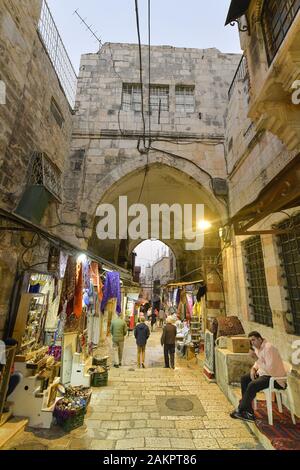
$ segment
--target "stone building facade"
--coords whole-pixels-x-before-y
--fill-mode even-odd
[[[69,171],[65,181],[66,196],[63,216],[71,225],[80,219],[86,226],[84,244],[88,238],[88,248],[114,262],[128,266],[130,254],[142,239],[112,240],[99,240],[97,236],[97,209],[99,204],[109,203],[118,209],[118,199],[120,195],[128,197],[128,207],[135,203],[143,203],[151,214],[150,204],[204,204],[205,218],[213,222],[213,229],[205,238],[205,250],[187,251],[184,246],[185,241],[173,237],[169,240],[160,239],[168,244],[176,256],[178,275],[188,274],[196,269],[204,271],[211,262],[207,274],[210,284],[210,307],[212,315],[224,310],[224,301],[219,278],[215,271],[215,260],[221,248],[218,233],[219,222],[227,220],[227,211],[224,199],[212,186],[226,179],[226,164],[224,156],[224,115],[227,104],[227,92],[240,57],[236,54],[224,54],[215,49],[189,49],[160,46],[151,46],[151,76],[149,81],[148,58],[148,48],[142,45],[143,100],[140,85],[139,50],[138,45],[106,43],[97,54],[82,55],[78,85]],[[69,225],[67,237],[80,237],[80,231],[74,231]],[[150,87],[150,107],[149,102],[149,82]]]
[[[72,111],[44,44],[38,31],[43,1],[39,0],[30,0],[18,1],[2,0],[0,7],[0,33],[1,39],[0,52],[0,80],[5,83],[6,95],[5,104],[0,104],[0,208],[10,213],[17,212],[23,198],[23,217],[31,219],[30,211],[26,209],[28,201],[23,197],[28,186],[29,169],[34,152],[39,154],[43,153],[43,164],[57,176],[57,185],[64,171],[65,163],[69,155],[72,125]],[[44,240],[37,242],[37,236],[29,232],[3,231],[0,240],[0,276],[1,280],[0,305],[0,337],[3,332],[12,291],[16,286],[16,273],[25,267],[43,261],[47,263],[49,244]],[[56,194],[57,198],[50,197],[47,205],[41,208],[40,226],[48,232],[58,233],[59,226],[50,230],[53,225],[60,224],[57,217],[63,193]],[[1,212],[1,227],[21,227],[14,221],[5,219]],[[31,209],[33,214],[40,201],[35,197]]]
[[[255,329],[277,346],[284,359],[292,364],[293,370],[289,377],[296,413],[300,416],[300,362],[299,358],[300,320],[300,218],[300,143],[299,136],[300,106],[293,103],[292,98],[294,81],[300,78],[299,63],[299,39],[300,19],[299,2],[289,2],[291,9],[287,15],[288,2],[276,2],[251,0],[243,12],[243,16],[227,19],[238,19],[241,28],[248,28],[240,34],[241,44],[244,54],[229,92],[229,103],[226,115],[226,138],[229,192],[230,221],[234,231],[226,226],[223,231],[223,258],[227,305],[227,310],[239,316],[247,333]],[[272,12],[277,15],[279,31],[274,37]],[[232,1],[230,11],[234,12],[239,2]],[[281,37],[281,42],[277,41],[277,34]]]

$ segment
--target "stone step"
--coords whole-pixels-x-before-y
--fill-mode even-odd
[[[20,418],[15,417],[6,422],[2,425],[0,427],[0,449],[5,446],[8,442],[8,441],[14,437],[18,434],[24,431],[25,426],[28,424],[28,419]]]

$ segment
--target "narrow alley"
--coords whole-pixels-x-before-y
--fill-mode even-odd
[[[66,434],[55,425],[49,430],[41,430],[26,428],[23,433],[11,441],[5,449],[34,450],[62,450],[91,449],[95,450],[144,449],[148,450],[221,449],[239,450],[244,449],[263,449],[245,423],[238,420],[232,420],[229,416],[232,407],[216,383],[208,383],[204,377],[200,365],[194,360],[189,361],[176,357],[176,369],[163,369],[163,352],[160,343],[161,330],[157,329],[151,335],[147,344],[145,369],[136,369],[136,345],[132,332],[125,342],[123,366],[118,369],[112,367],[109,372],[108,387],[93,388],[91,403],[83,426]]]
[[[0,0],[0,450],[7,459],[23,453],[8,450],[74,450],[105,451],[111,456],[166,450],[169,457],[184,449],[198,458],[198,450],[300,450],[300,0],[219,0],[182,2],[171,0],[121,0],[77,2],[73,0]],[[88,452],[95,461],[107,453]],[[230,452],[212,458],[226,460]],[[66,460],[73,453],[61,452]],[[199,453],[199,460],[212,453]]]

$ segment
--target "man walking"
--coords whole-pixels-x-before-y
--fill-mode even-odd
[[[163,328],[164,324],[166,317],[165,312],[162,306],[161,309],[159,311],[159,327]]]
[[[175,355],[175,351],[176,331],[177,333],[176,327],[173,323],[172,325],[172,320],[170,316],[166,318],[166,325],[164,326],[161,338],[161,345],[164,346],[164,352],[165,368],[169,368],[171,363],[171,368],[175,370],[175,365],[174,361]],[[170,357],[170,362],[169,360]]]
[[[145,318],[143,315],[140,319],[140,323],[138,323],[134,330],[134,335],[136,339],[137,349],[137,363],[138,367],[142,366],[142,368],[145,368],[145,354],[146,344],[149,337],[150,333],[149,327],[145,324]]]
[[[118,368],[122,364],[122,360],[124,345],[124,339],[127,332],[127,326],[125,321],[122,316],[117,318],[113,319],[111,323],[110,331],[112,336],[113,349],[114,355],[114,367]]]
[[[230,416],[235,419],[240,419],[248,421],[255,421],[255,416],[252,406],[252,402],[258,392],[269,387],[269,384],[271,377],[285,377],[286,373],[282,359],[277,349],[269,342],[261,336],[259,332],[253,330],[248,336],[255,353],[256,361],[249,373],[241,377],[241,384],[242,398],[237,409],[232,412]],[[276,389],[286,389],[286,384],[284,380],[277,379],[274,384]]]

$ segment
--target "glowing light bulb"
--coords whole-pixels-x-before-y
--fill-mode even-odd
[[[203,220],[198,222],[198,228],[204,231],[210,228],[211,228],[211,223],[205,220]]]

